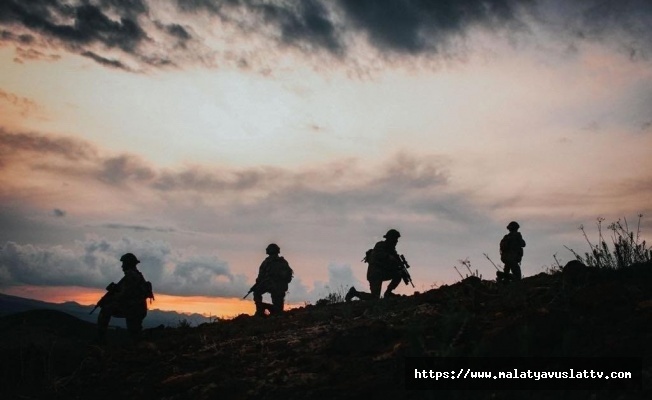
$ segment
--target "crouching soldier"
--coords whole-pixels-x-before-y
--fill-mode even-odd
[[[283,313],[285,296],[289,285],[293,277],[293,271],[284,257],[280,256],[280,248],[277,244],[271,243],[266,249],[267,258],[261,264],[256,282],[252,288],[254,300],[256,307],[255,316],[264,316],[267,309],[273,315]],[[271,305],[263,302],[263,294],[270,293],[272,301]]]
[[[392,291],[398,287],[402,279],[402,274],[401,270],[402,262],[400,257],[397,252],[396,247],[400,234],[396,229],[390,229],[384,236],[385,240],[377,242],[373,249],[368,251],[364,261],[368,262],[367,277],[371,293],[362,292],[358,291],[352,286],[345,297],[347,302],[356,297],[362,300],[374,300],[380,298],[383,281],[390,281],[383,296],[385,298],[396,296]]]
[[[142,274],[137,268],[139,261],[133,253],[126,253],[120,259],[124,276],[117,284],[111,283],[107,288],[107,294],[99,301],[97,306],[101,307],[97,322],[98,326],[98,341],[103,344],[106,340],[106,334],[111,317],[121,318],[125,318],[128,332],[134,341],[139,340],[142,329],[142,322],[147,314],[147,297],[153,298],[151,291],[151,284],[147,282]]]

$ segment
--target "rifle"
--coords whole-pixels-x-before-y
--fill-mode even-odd
[[[249,293],[250,294],[259,288],[262,284],[266,282],[270,279],[269,276],[257,282],[249,289],[249,290],[245,296],[242,298],[245,299],[248,297]]]
[[[89,315],[94,313],[93,312],[99,307],[103,307],[108,303],[110,299],[114,294],[117,288],[117,286],[115,283],[111,282],[106,288],[107,292],[102,297],[96,304],[94,308],[90,311]]]
[[[399,258],[400,256],[401,263],[399,267],[401,275],[403,280],[406,285],[411,284],[413,288],[415,287],[413,283],[410,275],[408,271],[406,270],[411,267],[410,266],[407,261],[404,255],[400,255]]]
[[[244,299],[246,299],[250,293],[251,294],[256,288],[257,290],[258,284],[258,283],[255,283],[249,290],[243,298]]]

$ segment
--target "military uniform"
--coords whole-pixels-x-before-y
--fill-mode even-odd
[[[367,274],[367,279],[369,283],[371,293],[367,293],[358,291],[353,287],[348,292],[345,298],[349,302],[354,296],[364,300],[379,299],[380,297],[383,281],[390,281],[385,292],[384,297],[389,297],[395,295],[391,292],[400,284],[402,277],[400,267],[402,263],[396,250],[396,246],[400,233],[394,229],[390,229],[385,236],[386,240],[377,242],[372,251],[370,251],[365,259],[368,263]]]
[[[146,294],[143,290],[143,286],[146,281],[141,272],[137,270],[136,265],[139,262],[133,254],[128,253],[122,257],[124,277],[115,285],[110,285],[111,290],[107,299],[102,306],[97,322],[99,331],[99,337],[101,341],[104,341],[106,333],[111,317],[122,318],[126,319],[127,328],[132,338],[137,339],[142,331],[142,322],[147,314],[147,305]]]
[[[501,260],[505,265],[503,274],[498,276],[504,279],[522,279],[520,264],[523,256],[523,249],[526,245],[526,244],[522,237],[521,233],[517,231],[519,228],[519,224],[513,221],[506,227],[511,231],[506,235],[504,236],[500,243]]]
[[[367,271],[367,279],[370,284],[371,293],[375,298],[379,299],[383,281],[391,280],[386,292],[390,292],[400,284],[401,278],[400,269],[401,261],[394,245],[385,241],[381,241],[376,243],[373,250]]]
[[[271,314],[277,314],[282,312],[284,307],[284,302],[289,283],[292,278],[292,270],[284,257],[279,256],[280,248],[272,243],[267,249],[268,256],[260,265],[255,287],[253,291],[253,296],[256,307],[256,315],[260,316],[264,315],[265,309],[269,310]],[[263,294],[270,293],[272,300],[272,305],[263,302]]]

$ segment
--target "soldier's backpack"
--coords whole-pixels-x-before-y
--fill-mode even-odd
[[[155,299],[153,292],[153,287],[151,282],[143,280],[142,286],[141,288],[143,295],[145,299],[149,299],[151,304]]]
[[[281,281],[288,284],[292,281],[293,277],[293,271],[289,264],[283,257],[279,257],[273,269],[275,276]]]
[[[364,257],[361,261],[365,263],[369,263],[371,262],[371,258],[373,253],[373,249],[368,249],[366,252]]]
[[[149,299],[151,304],[155,299],[153,292],[153,287],[151,282],[146,280],[145,279],[143,275],[140,271],[137,272],[141,275],[140,292],[141,294],[144,299]]]

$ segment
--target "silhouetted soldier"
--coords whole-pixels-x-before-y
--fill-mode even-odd
[[[142,329],[142,322],[147,314],[147,300],[148,294],[147,283],[143,275],[137,268],[139,261],[133,253],[126,253],[120,259],[124,276],[117,284],[112,283],[107,287],[108,293],[102,298],[98,304],[101,308],[97,321],[98,327],[98,338],[101,343],[105,341],[106,334],[111,317],[121,318],[125,318],[128,331],[134,340],[139,340]]]
[[[280,255],[280,247],[276,244],[272,243],[267,246],[266,253],[268,256],[261,264],[256,282],[252,288],[254,300],[256,307],[255,316],[264,316],[266,308],[272,314],[279,314],[283,312],[285,296],[289,285],[293,277],[293,271],[286,260]],[[263,294],[270,293],[272,301],[271,305],[263,302]]]
[[[517,280],[521,279],[521,270],[520,265],[523,255],[523,248],[526,244],[518,230],[520,227],[518,223],[512,220],[507,226],[509,233],[503,237],[500,243],[500,248],[501,260],[505,265],[503,272],[497,271],[497,281],[504,281]]]
[[[350,301],[355,297],[364,300],[372,300],[379,299],[383,281],[390,281],[384,294],[384,298],[398,296],[391,292],[399,285],[402,279],[401,268],[402,262],[396,250],[396,247],[400,234],[396,229],[390,229],[384,236],[385,240],[377,242],[372,250],[367,252],[365,259],[368,264],[367,277],[370,287],[371,293],[357,291],[355,287],[351,287],[345,297],[345,301]]]

